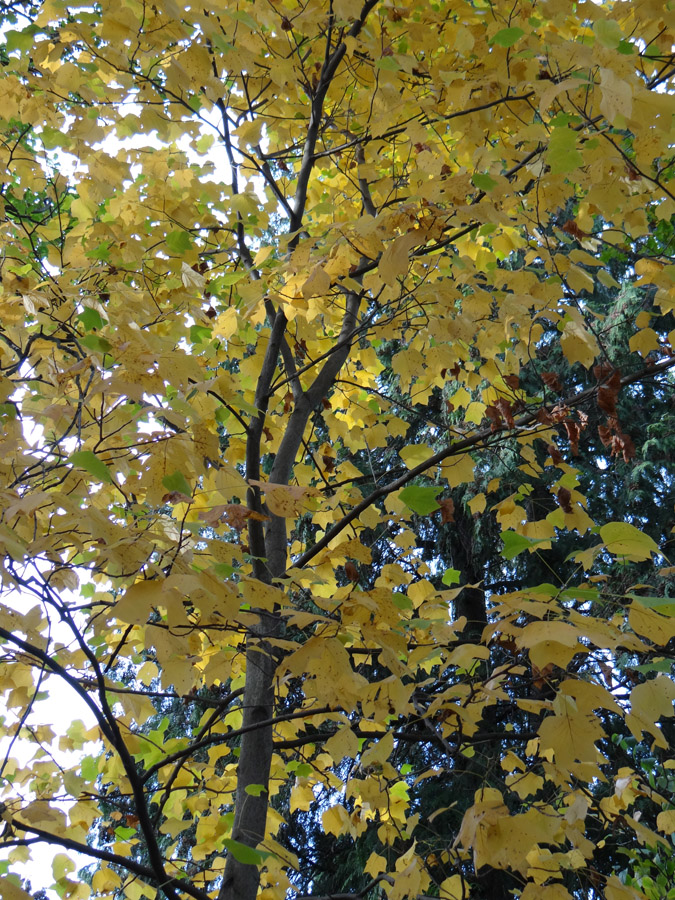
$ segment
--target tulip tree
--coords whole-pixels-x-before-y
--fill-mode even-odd
[[[187,9],[168,0],[82,3],[46,0],[37,7],[6,3],[0,116],[3,204],[0,339],[2,438],[2,742],[3,897],[24,897],[18,876],[37,843],[54,848],[54,888],[61,897],[283,899],[294,882],[297,860],[283,840],[284,822],[297,810],[313,812],[329,842],[368,834],[374,848],[363,866],[367,888],[345,896],[476,898],[502,877],[522,900],[560,900],[583,890],[614,900],[644,896],[596,862],[610,834],[662,851],[675,827],[674,797],[656,789],[639,766],[614,766],[606,744],[620,727],[667,762],[675,686],[663,661],[675,631],[675,602],[667,597],[670,547],[657,545],[641,523],[589,516],[574,461],[591,428],[610,459],[632,460],[631,424],[619,416],[622,397],[672,380],[674,271],[667,241],[650,239],[673,218],[674,4],[458,0],[397,5],[383,0],[207,0]],[[459,585],[416,545],[419,521],[436,517],[448,530],[490,515],[502,531],[493,555],[507,580],[514,559],[574,538],[579,544],[567,571],[538,586],[485,595],[479,582]],[[440,770],[401,765],[400,746],[411,740],[428,747],[473,797],[439,855],[418,838],[429,823],[414,807],[415,786]],[[640,298],[627,361],[613,354],[614,318],[591,301],[598,290],[617,296],[612,260],[619,258]],[[603,571],[611,561],[640,563],[657,589],[628,582],[603,594]],[[505,497],[501,478],[482,484],[487,459],[503,451],[521,482]],[[470,759],[496,722],[500,731],[494,771],[471,772]],[[157,704],[173,697],[186,709],[182,734],[156,718]],[[409,413],[434,408],[424,441],[409,440]],[[572,376],[566,391],[546,362],[558,348]],[[89,884],[75,875],[77,852],[98,864]],[[550,502],[540,513],[527,497],[544,484]]]

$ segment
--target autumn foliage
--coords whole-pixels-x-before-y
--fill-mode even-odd
[[[582,487],[581,458],[617,478],[638,478],[640,436],[623,410],[673,389],[674,11],[662,0],[611,2],[445,0],[397,6],[387,0],[206,0],[188,7],[165,0],[68,4],[2,5],[0,389],[1,691],[2,896],[18,900],[36,843],[54,847],[54,888],[61,898],[248,900],[320,895],[291,838],[293,822],[309,823],[303,849],[353,847],[359,882],[340,897],[557,900],[653,898],[627,860],[633,848],[670,853],[675,814],[671,784],[674,686],[668,656],[675,629],[669,530],[651,529],[654,509],[594,513]],[[471,534],[482,525],[495,529],[489,567],[478,560]],[[621,748],[631,741],[653,759],[660,782]],[[429,800],[428,783],[453,794],[447,803]]]

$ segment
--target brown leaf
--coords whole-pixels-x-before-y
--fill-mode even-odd
[[[290,411],[292,407],[293,395],[291,391],[287,391],[284,397],[283,413],[286,414]]]
[[[207,524],[213,527],[218,524],[225,513],[227,506],[226,504],[215,506],[210,509],[199,511],[199,518]]]
[[[636,456],[636,449],[631,437],[627,433],[622,433],[620,437],[619,447],[623,460],[627,463]]]
[[[580,427],[575,421],[568,420],[563,423],[567,433],[570,443],[571,454],[574,456],[578,455],[579,449],[579,445]]]
[[[514,391],[520,389],[520,380],[518,375],[512,374],[508,374],[510,375],[505,375],[503,379],[505,384]]]
[[[193,498],[179,491],[173,491],[162,495],[162,503],[176,504],[179,503],[186,503],[190,504],[193,502]]]
[[[570,490],[564,487],[560,487],[556,495],[558,503],[565,513],[571,514],[573,510],[571,503],[571,494]]]
[[[630,181],[639,181],[642,177],[640,173],[629,163],[625,163],[625,171],[627,176]]]
[[[511,404],[509,402],[506,398],[501,397],[496,400],[494,405],[496,407],[506,423],[507,427],[511,429],[515,427],[515,422],[513,417]]]
[[[562,225],[562,230],[567,233],[579,240],[589,237],[589,234],[581,230],[577,224],[573,220],[569,220]]]
[[[502,428],[502,419],[499,410],[493,405],[491,405],[486,408],[485,413],[486,417],[491,421],[491,430],[496,431]]]
[[[452,498],[444,498],[438,500],[441,512],[441,522],[444,524],[449,524],[455,522],[454,515],[455,505]]]
[[[621,385],[621,378],[619,370],[614,370],[609,378],[598,388],[597,397],[597,403],[599,408],[609,416],[616,416],[616,403]]]
[[[541,670],[536,665],[532,664],[532,669],[533,683],[534,687],[541,691],[547,686],[549,677],[555,669],[555,665],[551,663],[547,663]]]
[[[558,374],[554,372],[541,372],[541,379],[548,388],[559,393],[562,392],[562,386]]]
[[[204,510],[199,513],[199,518],[214,528],[221,521],[225,521],[231,527],[238,531],[242,531],[245,526],[248,519],[260,521],[266,521],[270,518],[263,514],[253,510],[241,504],[223,504],[212,507],[210,510]]]
[[[593,367],[593,374],[597,381],[602,381],[613,371],[613,367],[610,364],[603,362]]]
[[[563,458],[559,450],[555,444],[551,443],[547,445],[547,451],[551,457],[554,464],[559,465],[563,462]]]
[[[612,432],[611,428],[606,425],[599,425],[598,428],[598,434],[603,445],[603,446],[607,447],[610,445],[612,438]]]
[[[335,458],[327,454],[322,454],[322,461],[327,472],[334,472],[336,462]]]
[[[360,579],[360,576],[357,568],[352,561],[348,560],[345,564],[345,573],[347,577],[350,581],[354,583],[358,583]]]
[[[616,406],[617,392],[613,391],[610,387],[603,385],[598,388],[597,395],[597,402],[598,408],[609,416],[617,416]]]
[[[570,412],[569,407],[564,404],[557,404],[551,411],[551,421],[558,423],[562,422],[569,416]]]

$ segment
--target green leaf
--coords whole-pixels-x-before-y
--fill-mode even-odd
[[[212,332],[210,328],[205,326],[195,324],[190,327],[190,338],[193,343],[198,344],[204,342],[208,342],[212,336]]]
[[[259,23],[247,12],[243,10],[237,10],[230,13],[232,18],[249,26],[253,31],[257,31],[259,28]]]
[[[597,41],[605,47],[609,49],[617,49],[624,38],[624,35],[620,26],[615,20],[610,19],[596,21],[593,26],[593,30]]]
[[[576,149],[577,133],[566,127],[555,127],[551,136],[546,154],[546,160],[553,174],[561,174],[575,170],[584,163],[581,153]]]
[[[632,561],[638,561],[650,559],[652,553],[659,553],[658,546],[651,537],[629,523],[621,522],[610,522],[600,528],[600,536],[609,552],[618,556],[622,556]]]
[[[504,547],[501,554],[504,559],[511,560],[522,552],[527,549],[531,549],[540,543],[544,543],[546,539],[537,539],[529,538],[512,530],[507,530],[501,534]]]
[[[18,414],[16,406],[11,402],[6,403],[0,403],[0,416],[4,416],[10,419],[16,419]]]
[[[184,230],[176,230],[168,233],[165,240],[168,247],[171,252],[177,254],[182,254],[190,250],[192,246],[192,241],[188,233]]]
[[[233,839],[223,839],[223,846],[229,851],[238,862],[247,865],[261,865],[265,859],[273,855],[269,852],[257,850]]]
[[[648,596],[641,596],[633,594],[626,595],[633,600],[665,616],[675,617],[675,598]]]
[[[460,580],[460,571],[456,569],[452,568],[446,569],[442,578],[442,583],[447,586],[450,586],[454,584],[459,584]]]
[[[195,148],[199,154],[206,154],[211,147],[214,142],[214,136],[211,134],[203,134],[195,143]]]
[[[261,784],[250,784],[245,787],[245,791],[248,795],[257,797],[268,792],[265,786]]]
[[[88,349],[95,352],[108,353],[113,349],[109,341],[102,337],[96,334],[88,334],[80,339],[80,343]]]
[[[38,136],[46,149],[51,149],[68,145],[68,138],[66,134],[59,129],[49,126],[45,126]]]
[[[98,759],[91,756],[86,756],[81,760],[80,767],[80,775],[88,782],[94,782],[98,776],[99,772],[98,767]]]
[[[410,485],[399,492],[399,499],[404,502],[406,506],[414,512],[420,515],[428,515],[441,507],[435,498],[440,492],[440,487],[426,487],[415,485]]]
[[[397,60],[392,56],[383,57],[375,62],[375,66],[380,69],[385,70],[398,72],[401,67]]]
[[[165,476],[162,480],[162,484],[170,492],[176,491],[189,497],[192,495],[192,488],[189,483],[181,472],[177,471],[169,476]]]
[[[668,659],[660,659],[649,663],[632,667],[631,669],[647,675],[656,672],[670,674],[672,667],[672,660]]]
[[[108,260],[110,256],[110,246],[108,242],[103,242],[94,248],[85,251],[85,256],[90,259]]]
[[[480,190],[488,192],[494,188],[498,183],[489,175],[485,173],[477,173],[472,176],[472,184]]]
[[[78,468],[83,469],[95,478],[100,481],[108,483],[113,483],[113,479],[108,466],[91,451],[83,450],[72,453],[67,461],[71,465]]]
[[[518,27],[508,27],[496,33],[489,41],[490,44],[495,44],[507,48],[514,44],[525,34],[524,30]]]
[[[107,322],[96,309],[87,307],[77,316],[77,320],[82,323],[86,331],[91,331],[95,329],[99,329],[105,326]]]
[[[127,840],[137,835],[136,829],[129,827],[122,826],[118,826],[115,830],[115,835],[123,840]]]
[[[8,30],[5,35],[6,43],[5,47],[8,54],[16,50],[26,53],[32,49],[34,42],[34,35],[38,29],[33,24],[22,30]]]

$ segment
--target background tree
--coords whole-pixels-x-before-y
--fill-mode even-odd
[[[381,3],[202,4],[195,10],[133,2],[66,7],[49,1],[5,33],[2,348],[3,603],[6,758],[3,767],[3,846],[17,864],[37,841],[87,854],[100,865],[88,883],[75,881],[67,851],[55,857],[54,879],[62,896],[266,898],[282,897],[299,876],[287,820],[298,811],[322,818],[316,853],[355,837],[370,887],[394,900],[410,896],[558,898],[597,891],[610,900],[640,895],[639,859],[632,876],[605,847],[629,841],[658,846],[675,827],[668,784],[656,785],[626,741],[650,742],[657,767],[665,766],[675,686],[662,664],[674,631],[665,517],[627,513],[610,482],[636,463],[625,404],[641,398],[645,428],[665,401],[673,364],[671,316],[672,22],[661,5],[440,3],[401,8]],[[74,722],[60,735],[37,703],[58,681],[77,696],[96,725]],[[461,804],[434,805],[418,786],[450,782],[461,784]],[[582,449],[613,472],[602,483],[575,463]],[[602,588],[615,559],[641,566],[637,585],[629,572]],[[156,721],[158,704],[184,704],[180,731],[175,714]],[[361,879],[344,885],[358,897],[370,889]]]

